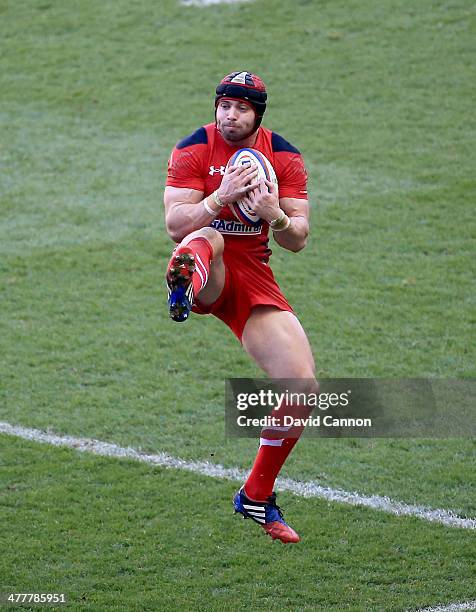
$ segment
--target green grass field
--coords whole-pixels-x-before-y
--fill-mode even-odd
[[[311,177],[312,237],[306,250],[296,255],[274,247],[273,270],[308,333],[321,377],[475,377],[476,373],[474,253],[476,180],[474,175],[476,11],[468,0],[446,2],[269,0],[204,8],[184,7],[176,1],[0,0],[0,421],[130,446],[146,451],[249,468],[257,442],[224,438],[224,378],[260,376],[229,330],[214,318],[196,316],[180,327],[168,320],[163,274],[172,245],[164,230],[162,195],[167,158],[175,142],[212,118],[214,86],[227,71],[244,68],[260,73],[269,88],[269,103],[264,123],[301,148]],[[0,592],[66,592],[72,610],[202,610],[282,608],[289,610],[414,610],[427,605],[475,600],[475,533],[373,511],[281,494],[286,516],[304,538],[296,548],[272,544],[257,527],[230,515],[233,484],[180,472],[80,454],[0,435]],[[289,458],[283,476],[450,510],[467,517],[476,517],[476,446],[473,440],[305,440]]]

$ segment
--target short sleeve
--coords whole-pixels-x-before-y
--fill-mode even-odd
[[[275,169],[278,181],[279,195],[280,199],[285,197],[308,200],[307,181],[307,174],[302,157],[299,153],[293,153],[281,152],[275,154]]]
[[[190,136],[178,143],[172,152],[168,164],[166,185],[174,187],[194,189],[200,191],[204,191],[205,185],[205,179],[203,170],[204,166],[204,155],[206,154],[207,144],[206,132],[204,128],[200,128]]]
[[[279,197],[285,197],[301,199],[307,199],[308,195],[307,188],[307,172],[301,155],[299,150],[277,133],[273,132],[271,141],[274,158],[275,171],[278,179]]]

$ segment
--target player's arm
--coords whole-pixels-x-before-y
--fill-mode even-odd
[[[281,231],[275,230],[273,234],[275,241],[282,247],[293,252],[297,252],[301,250],[306,246],[309,233],[309,206],[307,200],[292,198],[279,198],[279,207],[286,214],[290,221],[289,227]],[[284,218],[284,223],[287,223]]]
[[[180,242],[185,236],[193,231],[206,226],[210,224],[210,221],[218,215],[219,209],[215,203],[210,203],[211,209],[216,211],[215,217],[209,213],[203,204],[204,201],[212,200],[210,197],[204,198],[203,192],[194,189],[180,188],[170,186],[166,186],[164,193],[165,219],[166,229],[168,234],[173,241]]]
[[[309,232],[309,209],[307,200],[288,197],[279,198],[276,186],[268,181],[262,180],[257,187],[243,198],[252,209],[263,219],[269,223],[277,243],[285,249],[295,252],[302,250],[306,245]]]
[[[216,192],[204,198],[204,191],[188,188],[166,186],[164,193],[165,219],[167,232],[173,241],[179,242],[187,235],[196,230],[210,225],[211,221],[217,217],[223,207],[233,202],[248,191],[256,187],[257,183],[252,182],[257,174],[257,169],[231,166],[226,170],[219,188]]]

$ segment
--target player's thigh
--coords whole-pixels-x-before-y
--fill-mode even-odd
[[[260,306],[253,309],[245,326],[242,338],[242,342],[245,349],[261,368],[272,378],[298,378],[313,379],[315,370],[314,360],[309,342],[302,326],[297,318],[293,313],[280,310],[272,306]]]

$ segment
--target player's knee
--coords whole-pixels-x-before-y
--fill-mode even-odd
[[[204,238],[211,244],[213,251],[213,257],[215,258],[222,255],[224,248],[224,241],[223,237],[220,232],[215,229],[211,227],[205,227],[191,233],[184,238],[181,245],[186,245],[194,239],[197,238]]]
[[[311,392],[315,392],[318,385],[315,376],[315,365],[311,354],[308,356],[303,356],[298,360],[294,360],[293,367],[293,378],[300,381],[299,383],[302,387],[304,392],[310,393]]]
[[[214,252],[214,256],[221,255],[224,249],[224,240],[222,234],[215,229],[211,227],[205,227],[200,230],[202,236],[208,240],[212,246]]]

